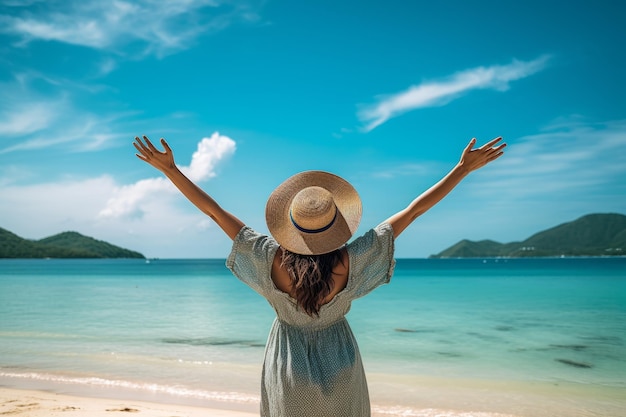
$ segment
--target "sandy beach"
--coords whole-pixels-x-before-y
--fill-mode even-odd
[[[43,391],[0,388],[0,415],[5,416],[36,417],[112,417],[130,415],[136,415],[146,417],[251,417],[259,414],[231,410],[211,409],[211,408],[128,400],[83,397],[66,395]]]
[[[412,407],[378,403],[372,403],[372,417],[558,417],[587,416],[620,417],[626,415],[626,405],[617,390],[605,391],[599,388],[596,392],[581,391],[575,387],[562,387],[540,384],[534,388],[493,384],[453,387],[440,385],[444,382],[429,380],[430,386],[422,386],[421,393],[408,394],[417,403]],[[0,387],[0,416],[42,417],[122,417],[130,414],[146,417],[248,417],[258,416],[258,402],[238,403],[227,403],[196,402],[164,396],[137,399],[137,393],[120,391],[116,394],[110,391],[75,393],[68,394],[46,389],[23,389]],[[373,387],[376,392],[380,387],[375,386],[384,381],[378,381]]]
[[[0,388],[0,416],[43,417],[121,417],[128,415],[134,415],[148,417],[248,417],[258,416],[258,413],[233,410],[144,401],[86,397],[62,394],[46,391]],[[382,413],[373,410],[373,416],[401,416],[440,417],[518,417],[508,414],[477,412],[463,412],[432,409],[425,409],[416,414],[412,413],[407,414],[398,408],[397,413],[390,410]]]

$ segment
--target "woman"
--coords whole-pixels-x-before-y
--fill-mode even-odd
[[[271,236],[260,235],[222,207],[180,172],[175,164],[173,153],[165,140],[161,139],[165,152],[158,151],[147,137],[135,138],[134,146],[139,152],[137,156],[162,172],[195,205],[214,220],[234,242],[226,265],[236,276],[269,301],[277,315],[267,341],[261,384],[261,416],[284,417],[312,416],[355,417],[370,417],[369,396],[364,372],[356,341],[345,318],[352,300],[361,297],[390,280],[394,265],[394,240],[418,217],[442,199],[469,173],[500,157],[505,146],[499,137],[474,150],[475,138],[465,148],[458,163],[447,175],[403,209],[363,235],[348,243],[358,226],[361,215],[361,202],[356,191],[349,183],[333,174],[317,171],[302,172],[289,178],[272,192],[266,205],[266,220]]]

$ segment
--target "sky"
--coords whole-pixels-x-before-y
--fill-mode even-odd
[[[232,248],[229,238],[207,217],[186,200],[158,171],[136,157],[132,141],[138,135],[167,139],[182,170],[227,210],[258,231],[265,233],[265,204],[271,191],[291,174],[312,169],[333,172],[353,184],[363,201],[363,216],[357,234],[361,234],[403,208],[453,168],[471,137],[481,144],[501,135],[507,143],[505,156],[469,176],[441,202],[419,218],[396,240],[397,258],[422,258],[439,252],[463,239],[512,242],[591,213],[626,213],[626,3],[618,0],[570,1],[367,1],[111,0],[0,0],[0,226],[26,239],[40,239],[65,231],[73,231],[157,258],[224,258]]]

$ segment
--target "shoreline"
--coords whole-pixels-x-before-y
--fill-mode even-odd
[[[254,417],[259,416],[259,412],[245,411],[212,406],[188,405],[173,403],[128,399],[71,395],[42,390],[10,388],[0,387],[0,415],[13,415],[23,417],[108,417],[122,416],[128,413],[141,415],[143,417]],[[433,409],[410,410],[403,407],[387,407],[383,408],[372,406],[372,417],[520,417],[517,415],[500,413]]]
[[[0,415],[12,415],[24,417],[55,417],[59,416],[76,417],[113,417],[136,413],[144,417],[173,417],[251,417],[258,416],[258,413],[234,410],[175,404],[128,399],[103,398],[63,394],[47,391],[28,389],[7,388],[0,386]]]
[[[586,416],[621,417],[626,411],[626,399],[622,398],[624,388],[562,382],[482,380],[425,376],[387,374],[368,374],[373,417],[557,417]],[[138,413],[145,417],[250,417],[259,415],[259,396],[238,392],[230,398],[226,394],[221,398],[170,394],[157,390],[99,385],[87,385],[17,378],[4,376],[0,381],[0,415],[14,415],[22,417],[62,416],[67,417],[115,417],[115,412]]]

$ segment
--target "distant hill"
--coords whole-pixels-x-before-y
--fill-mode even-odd
[[[22,238],[7,230],[0,228],[0,258],[146,258],[141,253],[118,247],[103,241],[84,236],[76,232],[65,232],[39,240],[30,240]]]
[[[571,222],[565,223],[535,234],[521,242],[501,243],[489,240],[476,241],[463,240],[435,255],[429,257],[434,258],[503,257],[543,257],[566,256],[626,256],[626,216],[621,214],[590,214]]]

